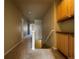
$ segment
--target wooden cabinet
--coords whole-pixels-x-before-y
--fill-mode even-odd
[[[59,21],[66,17],[67,17],[67,0],[60,0],[60,2],[61,3],[57,4],[57,11],[56,13],[57,17],[58,22]]]
[[[61,51],[66,56],[69,57],[69,59],[74,59],[74,38],[71,33],[70,33],[72,29],[72,33],[73,33],[73,22],[70,21],[68,22],[68,20],[74,19],[74,0],[58,0],[56,2],[58,2],[58,3],[56,3],[56,19],[57,19],[57,21],[62,21],[62,22],[58,22],[59,23],[58,25],[59,25],[60,27],[59,27],[59,30],[61,30],[61,33],[60,32],[57,32],[57,47],[59,51]],[[65,27],[67,27],[71,28],[71,30]],[[70,23],[72,23],[72,25],[70,26]],[[65,20],[65,22],[63,22]],[[65,25],[68,25],[68,26]],[[69,23],[69,22],[71,22]],[[63,21],[62,20],[63,20]],[[67,22],[66,21],[67,21]],[[61,25],[61,26],[60,25]],[[61,28],[60,28],[61,27]],[[71,27],[72,27],[72,28]],[[67,30],[67,31],[66,31]]]
[[[70,59],[74,59],[74,36],[73,35],[69,35],[69,41],[68,39],[69,43],[69,57]]]
[[[61,51],[64,55],[68,56],[68,35],[59,33],[57,33],[57,46],[59,51]]]
[[[56,6],[56,13],[57,17],[56,15],[58,21],[64,20],[68,17],[71,17],[74,13],[74,0],[60,0],[60,1]]]
[[[62,44],[61,41],[60,37],[61,39],[60,34],[57,33],[57,46],[58,50],[62,50],[61,49]]]
[[[61,33],[57,33],[57,47],[60,52],[61,52],[70,59],[74,59],[74,38],[73,34],[69,34],[65,33],[67,34]]]
[[[74,0],[67,0],[68,8],[68,16],[70,17],[74,15]]]

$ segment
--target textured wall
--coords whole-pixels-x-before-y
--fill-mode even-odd
[[[37,19],[37,20],[34,21],[35,28],[34,26],[35,33],[35,37],[37,41],[38,39],[41,40],[42,38],[42,21]]]
[[[42,21],[42,28],[43,34],[43,38],[45,41],[47,37],[51,31],[52,30],[56,29],[54,27],[55,22],[54,21],[54,8],[52,4],[51,10],[50,8]],[[47,42],[47,45],[51,47],[55,47],[56,42],[55,41],[55,32],[53,32]]]
[[[5,0],[5,14],[4,18],[5,16],[4,23],[4,35],[5,33],[4,38],[5,38],[4,41],[4,47],[5,45],[4,49],[5,47],[4,51],[6,52],[11,48],[17,43],[20,41],[21,41],[21,35],[19,30],[19,26],[21,23],[20,24],[21,16],[17,9],[13,4],[11,1],[12,0]]]
[[[43,34],[43,37],[47,37],[47,36],[49,33],[51,29],[51,14],[50,10],[49,10],[46,15],[42,21]]]

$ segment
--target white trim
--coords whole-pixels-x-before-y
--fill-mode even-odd
[[[14,45],[14,46],[4,53],[4,55],[6,55],[11,51],[23,41],[22,39],[21,41],[20,41]]]

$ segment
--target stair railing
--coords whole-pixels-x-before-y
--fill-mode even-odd
[[[45,42],[47,42],[47,41],[55,30],[51,30],[46,38]]]

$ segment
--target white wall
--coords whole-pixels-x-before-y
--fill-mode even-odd
[[[36,20],[35,19],[34,24],[35,36],[36,40],[41,39],[42,39],[42,21],[40,20]]]

